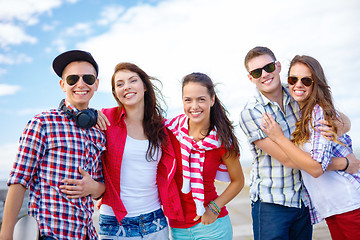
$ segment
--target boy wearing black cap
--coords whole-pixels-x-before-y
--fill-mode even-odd
[[[0,239],[12,239],[13,231],[26,189],[30,187],[29,204],[29,215],[36,219],[39,226],[41,239],[98,239],[92,220],[93,206],[92,198],[99,198],[105,190],[102,176],[100,156],[105,147],[105,137],[103,133],[94,127],[97,120],[97,112],[88,108],[89,102],[98,87],[98,66],[91,54],[83,51],[73,50],[61,54],[53,60],[53,69],[60,78],[60,85],[66,95],[66,99],[62,100],[58,109],[53,109],[37,115],[29,121],[21,137],[18,155],[8,181],[9,189],[5,205]],[[92,181],[92,183],[82,185],[92,187],[84,189],[80,187],[83,181]]]

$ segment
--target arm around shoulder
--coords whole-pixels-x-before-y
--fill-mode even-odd
[[[349,118],[344,114],[340,112],[339,113],[341,121],[342,122],[338,122],[337,120],[336,124],[338,129],[338,135],[340,136],[350,131],[351,127],[351,122]]]

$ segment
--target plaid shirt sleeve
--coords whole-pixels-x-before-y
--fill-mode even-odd
[[[334,142],[333,151],[333,157],[345,157],[349,154],[353,152],[352,147],[352,141],[349,135],[345,134],[340,137],[339,138],[338,140],[344,144],[346,145],[344,146],[342,145]],[[351,182],[357,190],[360,190],[360,171],[354,174],[350,174],[344,171],[335,171],[339,174],[345,177],[349,180],[350,184]]]
[[[249,143],[253,143],[254,141],[262,139],[267,137],[267,135],[261,130],[260,125],[261,123],[262,125],[262,115],[265,111],[264,109],[254,108],[246,108],[241,112],[240,117],[240,121],[239,119],[240,126],[246,136],[247,136]]]
[[[24,130],[19,142],[20,144],[16,160],[15,162],[8,181],[8,185],[13,184],[21,184],[27,188],[28,188],[31,183],[32,177],[37,170],[39,162],[43,157],[45,152],[45,135],[43,130],[42,132],[42,124],[39,118],[35,117],[29,121]]]
[[[324,119],[324,115],[323,110],[318,104],[314,108],[312,117],[312,124],[314,128],[310,128],[310,141],[312,145],[312,149],[310,153],[313,159],[320,163],[321,163],[323,171],[327,171],[326,170],[328,166],[331,162],[332,154],[332,142],[323,137],[318,129],[320,125],[319,121]]]

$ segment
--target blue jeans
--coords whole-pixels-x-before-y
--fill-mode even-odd
[[[100,214],[99,219],[99,235],[101,239],[120,239],[124,238],[145,239],[152,239],[148,236],[154,236],[154,239],[169,239],[168,227],[167,221],[163,213],[162,208],[150,213],[144,214],[134,217],[126,217],[121,220],[121,226],[115,216],[111,216]]]
[[[270,203],[262,202],[259,200],[251,203],[252,211],[253,224],[254,240],[270,240],[274,239],[279,240],[294,240],[298,239],[305,240],[312,240],[312,228],[308,206],[306,208],[302,202],[301,207],[302,208],[288,207],[281,205]]]
[[[233,231],[229,216],[227,214],[225,217],[219,218],[213,223],[208,225],[204,225],[201,223],[189,228],[171,228],[171,236],[173,240],[228,240],[232,240],[233,236]]]

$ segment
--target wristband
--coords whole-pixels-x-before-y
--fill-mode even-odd
[[[209,202],[208,206],[211,211],[217,216],[219,215],[219,212],[215,211],[212,207],[210,203]]]
[[[210,201],[210,204],[212,204],[220,214],[221,210],[214,201]]]
[[[347,157],[343,157],[345,158],[347,162],[346,167],[342,170],[340,171],[346,171],[349,165],[349,161]]]

